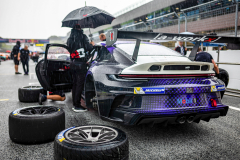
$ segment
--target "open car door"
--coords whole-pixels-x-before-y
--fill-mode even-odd
[[[36,67],[36,73],[39,81],[43,88],[48,91],[64,90],[68,90],[72,88],[72,76],[70,70],[70,54],[69,49],[66,45],[60,44],[48,44],[46,48],[45,55],[44,59],[39,62]]]

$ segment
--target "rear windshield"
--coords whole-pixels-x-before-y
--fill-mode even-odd
[[[182,56],[181,54],[175,51],[164,46],[153,44],[147,44],[142,43],[140,46],[138,56]],[[119,48],[125,52],[130,55],[133,55],[134,50],[135,46],[135,44],[117,44],[117,48]]]

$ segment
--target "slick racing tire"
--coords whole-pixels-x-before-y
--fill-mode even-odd
[[[227,88],[229,80],[229,75],[227,71],[223,69],[219,68],[219,75],[220,75],[219,79],[223,81],[225,83],[225,87]],[[225,92],[225,91],[220,91],[221,97],[222,99],[224,94]]]
[[[58,134],[55,139],[54,146],[54,159],[57,160],[63,159],[72,160],[128,160],[129,154],[129,143],[126,134],[122,131],[116,128],[100,125],[89,125],[86,126],[73,127],[66,129]]]
[[[39,100],[39,95],[40,93],[44,94],[44,91],[42,87],[40,86],[24,86],[26,87],[19,88],[18,91],[18,97],[20,102],[38,102]]]
[[[27,107],[18,109],[10,113],[9,118],[9,133],[10,139],[14,142],[24,144],[35,144],[53,141],[56,135],[61,131],[65,129],[65,114],[63,110],[57,107],[49,106],[33,106],[31,107]]]

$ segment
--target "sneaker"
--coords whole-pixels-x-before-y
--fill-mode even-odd
[[[28,75],[28,73],[26,71],[24,75]]]
[[[81,106],[80,107],[76,107],[72,108],[73,111],[78,113],[79,112],[86,112],[88,110],[86,109]]]
[[[42,102],[46,101],[47,99],[46,95],[40,93],[39,96],[39,105],[42,105]]]
[[[17,72],[14,73],[17,74],[21,74],[23,73]]]

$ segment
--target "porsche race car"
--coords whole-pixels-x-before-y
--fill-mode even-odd
[[[198,122],[201,120],[208,121],[213,118],[217,118],[221,116],[226,116],[229,106],[222,104],[220,92],[224,92],[226,82],[214,77],[213,64],[204,62],[196,62],[162,45],[145,42],[141,40],[162,39],[168,39],[199,42],[200,41],[222,42],[239,43],[239,39],[225,37],[194,35],[188,35],[168,34],[140,32],[120,31],[116,29],[108,32],[106,42],[99,43],[90,54],[89,67],[85,80],[84,94],[86,106],[97,110],[102,119],[120,122],[126,125],[133,125],[146,124],[153,125],[160,122],[162,125]],[[46,50],[45,59],[39,62],[36,67],[36,73],[39,81],[43,88],[50,91],[68,89],[72,88],[72,77],[69,68],[70,61],[58,59],[47,59],[48,55],[59,48],[69,55],[69,50],[67,46],[60,44],[48,44]],[[125,41],[119,41],[122,37]],[[137,41],[126,40],[127,39],[133,39]],[[191,53],[190,57],[194,55]]]

